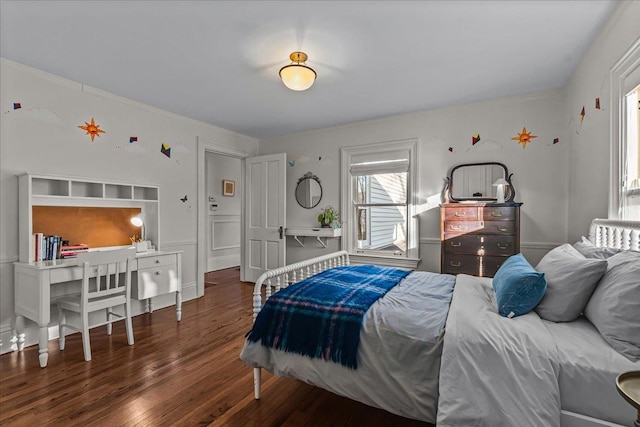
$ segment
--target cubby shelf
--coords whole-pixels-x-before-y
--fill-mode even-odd
[[[140,207],[146,215],[145,226],[146,238],[153,241],[158,247],[159,227],[159,187],[154,185],[146,185],[72,177],[26,173],[18,176],[19,206],[19,259],[23,262],[29,261],[31,251],[33,228],[33,206],[78,206],[101,207]]]

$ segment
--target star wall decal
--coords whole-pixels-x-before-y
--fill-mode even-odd
[[[103,130],[99,129],[99,125],[95,124],[94,118],[91,118],[91,123],[89,123],[85,121],[85,126],[78,126],[78,128],[80,128],[86,131],[86,134],[91,136],[92,143],[94,140],[95,136],[101,136],[98,134],[103,133],[107,133]]]
[[[527,143],[530,143],[532,139],[534,139],[538,137],[534,135],[531,135],[531,132],[527,132],[526,127],[523,127],[522,132],[515,137],[511,138],[511,140],[513,140],[517,141],[521,144],[522,144],[523,149],[526,148]]]

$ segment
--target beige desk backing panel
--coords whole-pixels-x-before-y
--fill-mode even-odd
[[[130,237],[135,234],[139,239],[141,235],[141,228],[133,226],[130,222],[130,218],[140,213],[141,208],[73,207],[50,206],[33,206],[33,233],[41,232],[45,235],[58,235],[71,244],[77,244],[82,243],[86,244],[91,248],[111,246],[118,246],[131,244]]]

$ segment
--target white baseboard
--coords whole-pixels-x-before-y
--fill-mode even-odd
[[[207,272],[219,270],[237,266],[241,265],[240,264],[240,253],[234,254],[217,257],[212,257],[208,258],[207,265]]]
[[[2,354],[17,350],[13,328],[13,325],[4,325],[0,327],[0,354]],[[25,347],[37,345],[39,333],[37,325],[28,319],[25,319]],[[175,294],[165,294],[157,297],[153,298],[152,305],[154,311],[163,308],[175,305]],[[183,284],[182,291],[182,302],[197,298],[197,286],[195,282]],[[138,301],[132,300],[132,311],[134,316],[146,313],[146,304],[142,301]],[[59,335],[57,321],[57,315],[51,319],[49,330],[49,340],[57,339]],[[183,309],[183,315],[185,310]]]

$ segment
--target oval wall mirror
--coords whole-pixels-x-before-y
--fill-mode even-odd
[[[297,203],[303,208],[310,209],[318,206],[322,198],[322,187],[318,178],[318,177],[309,172],[298,180],[295,192]]]
[[[448,179],[448,196],[450,200],[455,202],[466,201],[486,201],[497,202],[497,186],[494,184],[500,179],[505,180],[508,185],[504,185],[504,196],[505,202],[510,202],[514,200],[515,196],[515,191],[511,182],[511,177],[506,166],[504,164],[496,162],[488,162],[484,163],[462,164],[453,168]]]

